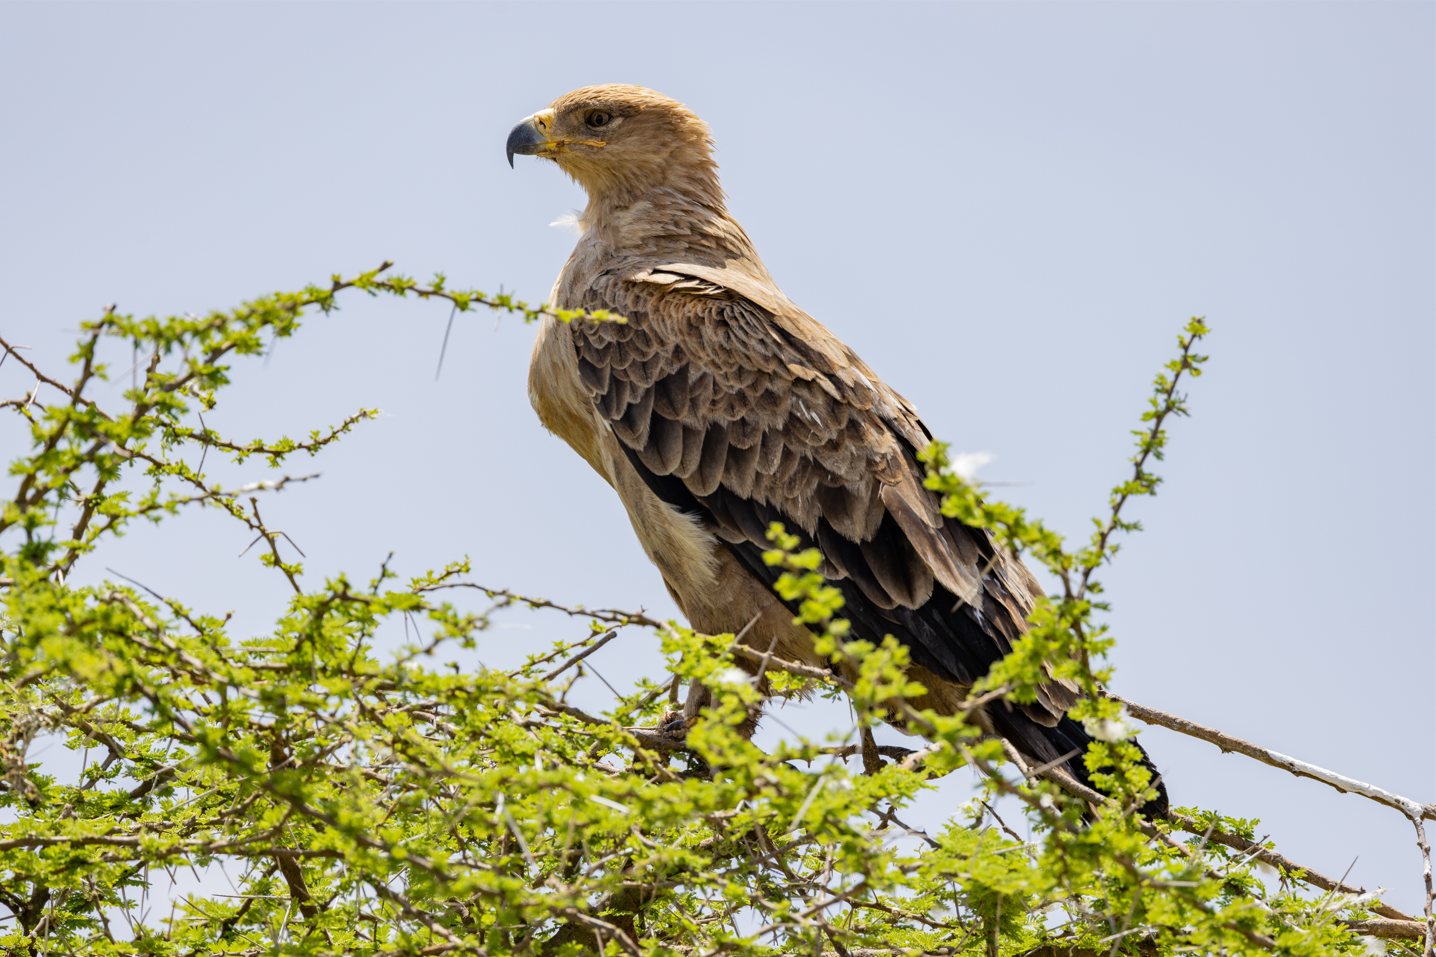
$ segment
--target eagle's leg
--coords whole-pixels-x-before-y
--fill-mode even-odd
[[[691,725],[698,717],[702,709],[712,704],[712,695],[709,689],[696,679],[691,684],[683,705],[683,715],[686,725]]]
[[[751,576],[726,548],[703,529],[691,529],[676,517],[680,515],[652,498],[656,509],[631,512],[635,526],[649,532],[651,538],[667,541],[667,547],[650,550],[650,556],[661,571],[666,588],[695,631],[713,635],[731,634],[746,648],[776,661],[815,662],[812,636],[764,584]],[[713,705],[713,692],[696,680],[691,685],[681,713],[669,716],[661,723],[666,733],[676,733],[679,727],[690,727],[704,708]],[[762,703],[771,691],[766,673],[756,682],[761,700],[750,706],[737,731],[746,739],[751,739],[762,716]],[[750,658],[737,656],[732,664],[750,675],[757,676],[764,666]],[[653,495],[645,487],[636,497],[642,505]],[[684,554],[702,554],[706,561],[678,560]],[[697,539],[681,547],[687,533],[697,535]],[[667,524],[655,529],[655,515]]]
[[[690,686],[681,717],[683,729],[690,728],[700,715],[703,708],[713,706],[713,696],[710,689],[695,679]],[[766,695],[757,702],[748,706],[746,715],[736,729],[746,741],[751,739],[762,716],[763,707],[762,702],[766,699]],[[761,685],[766,686],[766,678]],[[766,690],[761,686],[759,691]]]

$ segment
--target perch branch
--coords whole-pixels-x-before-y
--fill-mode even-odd
[[[1261,747],[1183,718],[1141,705],[1108,692],[1106,696],[1125,705],[1132,716],[1147,723],[1161,726],[1214,744],[1224,751],[1234,751],[1297,776],[1312,778],[1343,792],[1355,793],[1401,811],[1414,819],[1426,818],[1436,820],[1436,806],[1424,805],[1374,786]]]

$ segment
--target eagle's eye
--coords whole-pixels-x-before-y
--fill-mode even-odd
[[[586,118],[587,125],[594,128],[599,128],[608,124],[611,120],[611,114],[605,111],[592,111]]]

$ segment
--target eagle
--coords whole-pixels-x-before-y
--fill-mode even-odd
[[[1017,641],[1042,589],[1030,571],[986,532],[944,516],[917,454],[934,440],[912,404],[890,387],[841,340],[782,294],[741,225],[728,213],[709,127],[681,103],[641,86],[613,84],[576,89],[518,123],[508,136],[505,152],[551,159],[587,192],[588,203],[577,220],[582,235],[549,296],[555,309],[615,312],[627,322],[540,320],[527,383],[541,424],[567,442],[618,493],[643,548],[691,626],[703,632],[743,634],[747,647],[826,670],[810,632],[773,588],[782,570],[764,562],[775,521],[823,556],[821,572],[842,594],[852,636],[879,644],[890,634],[910,650],[909,676],[927,690],[912,705],[953,715],[974,685]],[[1000,700],[981,709],[977,720],[1035,764],[1062,763],[1080,782],[1091,782],[1081,756],[1092,738],[1066,713],[1079,698],[1075,684],[1053,676],[1030,704]],[[684,709],[691,715],[705,700],[705,688],[694,686]],[[1159,798],[1145,810],[1165,813],[1166,797],[1158,782]]]

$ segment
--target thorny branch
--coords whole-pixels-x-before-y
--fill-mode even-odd
[[[1225,752],[1237,752],[1260,762],[1289,772],[1294,775],[1320,781],[1344,793],[1354,793],[1401,811],[1410,817],[1436,820],[1436,805],[1424,805],[1374,786],[1267,749],[1177,716],[1148,707],[1111,693],[1105,693],[1108,697],[1125,705],[1131,715],[1147,723],[1161,726],[1215,744]]]

